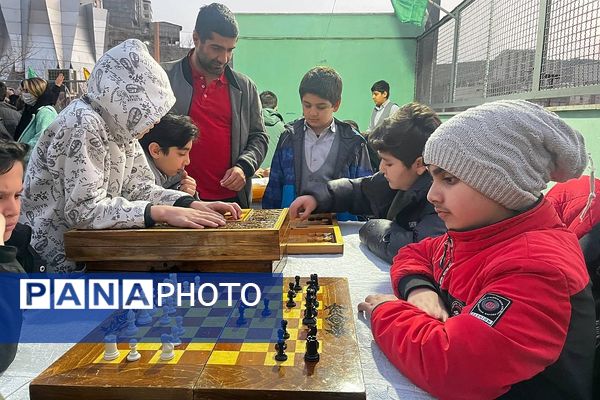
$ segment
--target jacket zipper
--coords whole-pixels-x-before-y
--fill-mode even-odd
[[[439,286],[440,290],[441,290],[444,279],[452,264],[453,252],[453,242],[451,237],[449,236],[444,245],[444,252],[441,259],[439,265],[442,270],[442,273],[439,280]]]

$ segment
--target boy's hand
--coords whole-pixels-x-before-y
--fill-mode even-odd
[[[189,194],[189,195],[194,196],[196,192],[196,183],[195,179],[188,175],[187,171],[183,170],[183,175],[180,184],[179,190]]]
[[[308,195],[304,195],[297,198],[290,204],[289,208],[290,218],[299,218],[303,221],[307,219],[316,208],[318,204],[314,196]]]
[[[234,166],[226,171],[225,175],[220,182],[221,186],[233,191],[237,192],[243,189],[246,183],[246,179],[245,175],[243,171],[240,167]]]
[[[3,214],[1,212],[0,214],[0,244],[2,247],[5,243],[4,242],[4,236],[6,229],[6,220]]]
[[[223,215],[227,214],[229,213],[234,219],[238,219],[241,217],[242,213],[241,207],[236,203],[228,203],[217,201],[213,202],[195,201],[189,207],[206,212],[210,212],[215,214],[224,220]]]
[[[213,228],[225,224],[225,220],[222,215],[212,211],[202,211],[191,208],[187,208],[168,206],[151,206],[151,217],[157,222],[167,223],[168,224],[175,227],[192,228],[201,228],[208,227]],[[195,202],[191,204],[198,203],[199,202]]]
[[[449,315],[439,295],[433,290],[426,288],[418,288],[410,291],[407,301],[425,312],[429,315],[443,322],[447,320]]]
[[[399,300],[396,296],[392,294],[373,294],[375,295],[370,295],[366,297],[365,301],[358,304],[358,312],[365,312],[366,316],[370,318],[374,309],[379,305],[386,302]]]

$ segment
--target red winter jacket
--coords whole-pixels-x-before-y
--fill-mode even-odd
[[[569,230],[575,233],[579,239],[589,232],[593,226],[600,222],[600,180],[595,179],[595,191],[596,197],[592,202],[590,208],[582,221],[579,217],[587,203],[590,191],[590,177],[585,175],[577,179],[573,179],[563,183],[558,183],[547,193],[546,197],[553,205],[560,218],[565,224]]]
[[[484,228],[463,232],[451,231],[441,237],[429,238],[401,249],[391,268],[392,283],[397,296],[402,299],[410,288],[428,286],[439,292],[451,316],[445,323],[433,318],[404,300],[383,303],[374,310],[371,322],[374,337],[382,350],[397,368],[416,384],[440,399],[492,399],[498,397],[536,399],[590,399],[594,343],[594,309],[587,272],[576,237],[564,228],[550,202],[542,200],[540,204],[527,212]]]

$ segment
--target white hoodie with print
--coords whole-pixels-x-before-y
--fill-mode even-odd
[[[65,108],[42,135],[32,153],[25,176],[21,221],[32,227],[32,246],[48,262],[48,272],[70,272],[75,270],[75,264],[65,258],[63,234],[70,229],[144,228],[144,212],[148,204],[171,205],[186,193],[165,189],[156,185],[138,139],[165,115],[175,102],[167,75],[149,54],[145,45],[137,39],[130,39],[107,51],[97,63],[88,81],[88,94]]]

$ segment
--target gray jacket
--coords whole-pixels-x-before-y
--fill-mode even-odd
[[[238,192],[237,197],[238,202],[242,208],[249,208],[251,201],[251,190],[252,182],[251,178],[262,162],[267,152],[268,138],[263,122],[258,92],[254,83],[246,76],[226,66],[225,73],[229,83],[232,116],[231,127],[231,158],[233,165],[242,168],[247,179],[245,190]],[[183,115],[188,115],[191,103],[193,92],[191,69],[187,56],[182,59],[162,64],[171,82],[171,86],[176,97],[176,102],[171,111]]]
[[[0,120],[2,120],[4,126],[12,138],[14,137],[15,130],[21,118],[21,113],[8,104],[0,100]]]

